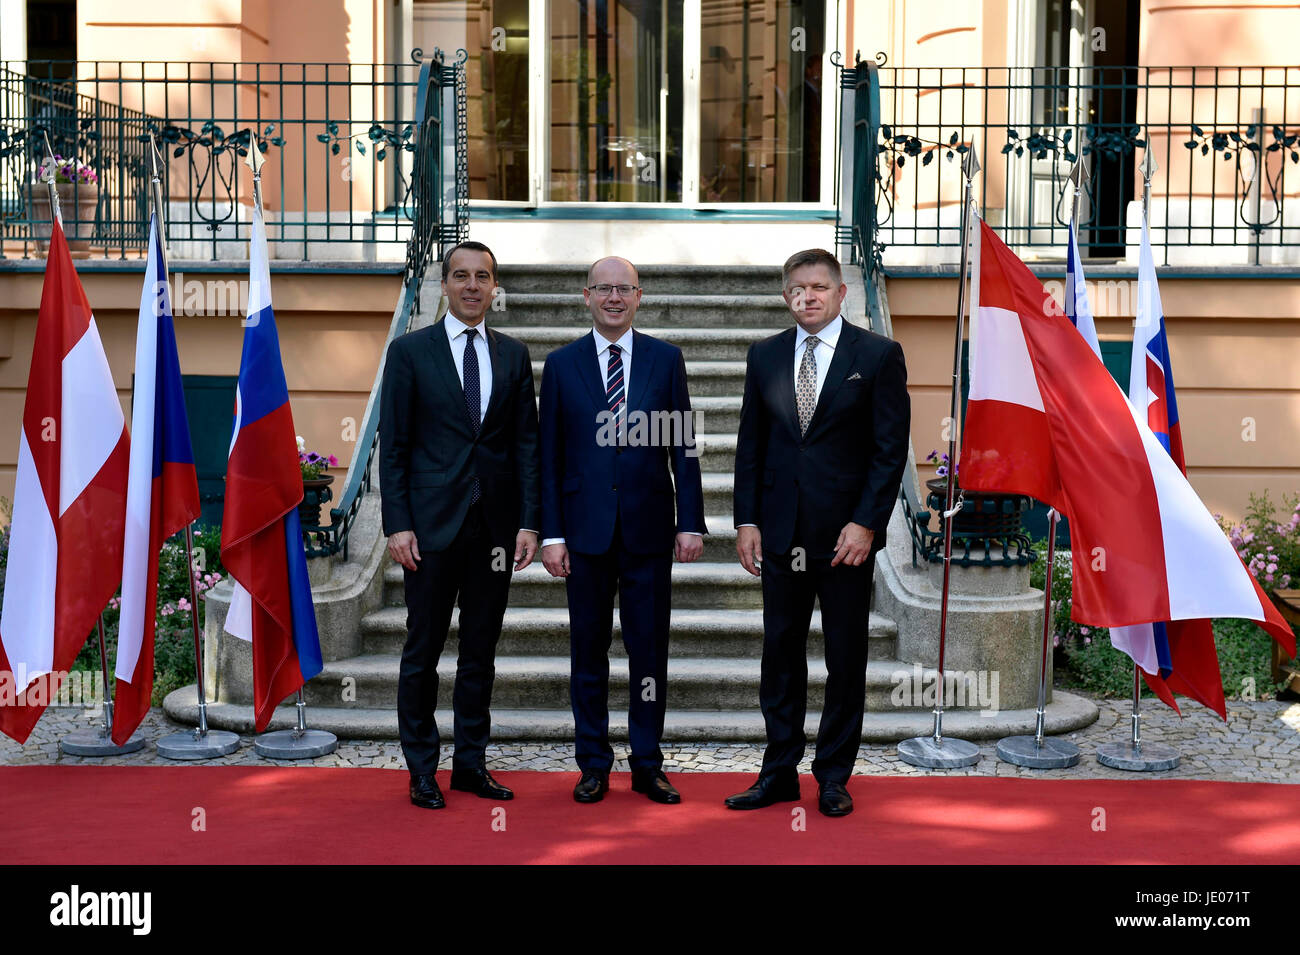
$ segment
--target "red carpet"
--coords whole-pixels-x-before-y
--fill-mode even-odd
[[[670,776],[684,796],[681,806],[660,806],[630,792],[627,774],[612,777],[613,791],[599,805],[579,806],[570,799],[576,773],[502,772],[495,776],[517,791],[514,802],[495,803],[447,790],[447,772],[438,774],[449,804],[443,811],[416,810],[406,799],[406,772],[376,769],[40,766],[0,768],[0,840],[7,864],[264,863],[1028,863],[1293,864],[1300,845],[1300,786],[1149,779],[1061,781],[963,777],[903,778],[855,777],[850,786],[857,810],[845,819],[825,819],[816,810],[814,780],[803,777],[804,801],[746,813],[725,810],[721,799],[750,785],[751,775],[681,772]],[[795,806],[805,809],[806,832],[791,829]],[[504,809],[505,831],[493,831],[494,810]],[[207,831],[191,829],[200,808]],[[1093,829],[1102,809],[1106,831]]]

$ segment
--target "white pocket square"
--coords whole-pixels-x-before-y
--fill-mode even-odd
[[[846,380],[850,381],[862,379],[860,373],[855,372],[849,376]]]

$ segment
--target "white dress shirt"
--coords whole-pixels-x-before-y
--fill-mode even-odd
[[[818,343],[814,347],[814,356],[816,363],[816,374],[815,395],[818,402],[843,325],[843,318],[841,313],[817,333]],[[796,326],[796,335],[793,359],[794,363],[794,380],[797,389],[799,370],[805,356],[807,339],[812,336],[801,326]],[[753,524],[741,524],[736,527],[757,526]]]
[[[478,359],[480,387],[480,423],[485,419],[490,398],[493,380],[490,353],[486,336],[486,321],[484,317],[475,328],[477,332],[474,341],[474,345]],[[466,330],[471,328],[448,311],[444,320],[455,368],[463,390],[464,386],[464,372],[463,365],[466,341]]]
[[[633,342],[633,332],[630,327],[615,343],[620,347],[623,370],[624,409],[626,413],[630,389]],[[592,334],[595,344],[598,369],[602,386],[608,386],[608,368],[611,342],[593,327]],[[565,543],[565,537],[544,539],[541,543],[543,547],[553,544]],[[703,537],[703,533],[691,532],[684,532]]]

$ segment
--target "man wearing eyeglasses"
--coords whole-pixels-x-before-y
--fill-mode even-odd
[[[696,449],[684,360],[679,347],[631,329],[642,293],[636,268],[625,259],[610,256],[592,265],[583,294],[594,325],[591,332],[549,354],[544,365],[540,398],[542,517],[542,562],[551,576],[565,578],[571,630],[571,702],[574,714],[576,759],[582,774],[573,794],[578,803],[600,802],[606,792],[614,754],[608,740],[608,684],[614,596],[619,595],[620,622],[630,670],[629,733],[632,789],[659,803],[679,803],[681,797],[662,771],[663,755],[659,746],[664,726],[673,558],[688,563],[701,557],[705,532],[701,472]]]

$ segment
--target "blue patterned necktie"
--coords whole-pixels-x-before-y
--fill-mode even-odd
[[[621,357],[621,348],[616,344],[610,344],[607,371],[607,399],[610,411],[614,414],[616,423],[616,432],[621,446],[624,430],[623,413],[625,409],[625,381],[624,368]]]
[[[465,349],[463,357],[462,370],[463,385],[467,410],[474,435],[478,436],[481,424],[481,396],[480,373],[477,353],[474,342],[478,329],[470,328],[465,331]],[[472,479],[471,506],[479,501],[481,494],[479,479],[476,475]]]

